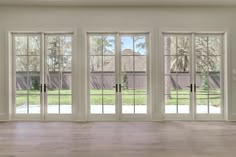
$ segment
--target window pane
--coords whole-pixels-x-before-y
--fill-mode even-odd
[[[204,94],[208,94],[209,84],[208,75],[206,74],[204,75],[196,75],[196,94],[202,94],[200,95]]]
[[[177,113],[177,95],[165,95],[165,113]]]
[[[116,90],[115,92],[115,86],[114,88],[115,84],[115,73],[104,73],[103,76],[103,94],[115,94]]]
[[[62,72],[62,87],[60,91],[60,94],[72,94],[72,86],[71,88],[72,84],[72,77],[71,79],[72,75],[71,77],[71,72]]]
[[[147,53],[147,49],[146,36],[134,36],[134,49],[135,55],[146,55]]]
[[[146,114],[147,112],[147,96],[145,95],[135,95],[135,113],[138,114]]]
[[[59,96],[57,95],[48,95],[47,99],[48,109],[48,113],[51,114],[59,114]]]
[[[121,67],[122,65],[122,70],[123,72],[128,71],[134,71],[134,57],[132,56],[122,56],[122,58],[121,63],[122,61],[121,65],[122,63]]]
[[[50,58],[54,58],[56,56],[60,55],[60,37],[58,36],[47,36],[46,41],[47,39],[46,44],[47,42],[46,47],[47,53]]]
[[[196,55],[203,55],[207,56],[208,54],[208,49],[207,51],[208,43],[208,38],[204,36],[199,36],[195,37],[195,51]]]
[[[146,56],[136,56],[134,57],[135,61],[135,65],[134,70],[137,71],[146,71],[146,63],[147,65],[146,60]]]
[[[96,71],[102,71],[102,56],[91,56],[90,59],[90,70],[91,72]]]
[[[103,113],[103,109],[102,100],[103,102],[102,98],[102,95],[91,95],[90,98],[90,113],[93,114],[101,114]]]
[[[29,37],[28,41],[29,39],[29,55],[40,55],[40,49],[41,45],[40,36],[29,36],[28,39]]]
[[[19,114],[27,114],[27,95],[16,95],[16,113]]]
[[[16,56],[16,71],[20,71],[25,72],[28,70],[28,61],[26,56]]]
[[[89,36],[89,45],[90,55],[102,55],[103,47],[103,37],[100,35],[93,35]]]
[[[28,85],[27,84],[27,72],[16,72],[16,94],[27,94]]]
[[[177,75],[166,75],[165,78],[165,94],[170,95],[176,95],[177,93],[177,85],[178,87]]]
[[[221,40],[221,36],[209,36],[208,38],[209,42],[208,40],[208,46],[209,48],[208,49],[209,55],[221,55],[222,47],[223,44]]]
[[[72,112],[72,96],[70,95],[60,95],[60,113],[65,114],[71,114]]]
[[[209,72],[209,94],[221,94],[221,77],[220,79],[221,75],[220,72]]]
[[[122,95],[122,113],[125,114],[134,114],[134,95]]]
[[[208,113],[208,95],[196,95],[196,103],[197,113]]]
[[[221,99],[221,95],[209,95],[209,112],[215,114],[220,114],[221,112],[221,102],[222,104]]]
[[[48,81],[47,88],[47,93],[50,94],[59,94],[59,90],[61,87],[61,80],[60,73],[58,72],[49,72],[48,76],[47,77]]]
[[[106,55],[115,55],[115,36],[111,35],[104,35],[103,38],[103,54]]]
[[[115,114],[115,95],[103,95],[103,106],[104,114]]]
[[[72,55],[72,36],[61,36],[60,39],[61,43],[60,47],[61,45],[61,55]]]
[[[15,54],[18,55],[27,55],[27,36],[15,36]]]
[[[134,46],[134,42],[133,37],[132,35],[123,35],[120,37],[121,43],[121,47],[122,55],[133,55],[134,53],[134,48],[133,50]]]
[[[178,113],[184,113],[185,114],[190,113],[190,95],[178,95]]]
[[[98,74],[91,74],[90,77],[90,94],[102,94],[102,85],[103,83],[102,78],[102,74],[100,73]]]
[[[190,75],[187,74],[189,73],[179,73],[177,77],[178,78],[178,82],[177,86],[178,92],[179,95],[188,94],[190,93]]]
[[[208,63],[209,69],[209,71],[213,71],[220,72],[221,70],[221,57],[217,56],[209,56],[208,59],[209,65]]]
[[[70,56],[62,56],[64,57],[60,57],[62,58],[61,65],[60,64],[62,71],[72,71],[71,67],[72,68],[71,64],[72,66],[72,57]]]
[[[40,95],[29,95],[29,113],[32,114],[39,114],[40,112],[40,103],[41,105],[40,100]]]
[[[49,55],[47,59],[48,69],[48,71],[54,71],[52,72],[59,71],[60,71],[60,63],[61,57],[59,56],[53,55]]]
[[[40,71],[40,56],[29,56],[29,71]]]
[[[103,57],[103,71],[115,71],[115,57],[113,56],[107,56]]]
[[[139,74],[135,74],[135,78],[134,80],[135,82],[134,81],[135,85],[135,94],[146,94],[147,92],[147,78],[146,73],[137,73]]]
[[[164,54],[167,55],[176,55],[177,53],[176,40],[177,42],[176,37],[177,36],[171,36],[167,35],[165,36],[164,37]]]
[[[176,56],[165,56],[165,74],[170,74],[179,72],[178,71],[178,67],[177,69],[178,65],[177,62],[178,64],[178,57]]]
[[[29,94],[40,94],[40,72],[30,72],[29,75]]]
[[[134,75],[129,73],[122,73],[121,77],[122,77],[121,79],[122,83],[121,81],[122,85],[122,94],[134,94],[134,88],[135,90],[134,83]]]

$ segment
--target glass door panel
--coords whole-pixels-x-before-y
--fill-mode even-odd
[[[221,66],[222,54],[223,44],[222,39],[222,35],[196,35],[195,38],[196,66],[195,70],[196,86],[196,108],[197,114],[218,114],[222,113],[222,101],[221,78],[221,71],[222,67]]]
[[[164,36],[164,49],[165,71],[165,113],[170,114],[190,114],[191,92],[190,86],[191,82],[191,70],[190,72],[191,66],[190,62],[191,50],[191,35],[177,35],[173,34],[169,35],[169,34]]]
[[[222,76],[221,72],[223,68],[222,67],[223,38],[223,34],[198,34],[194,33],[190,34],[182,33],[177,34],[171,33],[164,33],[164,54],[165,70],[164,68],[165,76],[165,113],[178,115],[179,114],[187,114],[191,113],[192,117],[198,118],[198,117],[203,115],[203,118],[206,118],[212,115],[223,115],[222,86]],[[192,47],[192,41],[194,44]]]
[[[147,41],[148,39],[146,34],[121,34],[120,36],[120,40],[121,68],[120,66],[121,72],[120,78],[121,82],[121,98],[122,114],[147,114],[147,53],[148,45]]]
[[[46,56],[46,63],[47,61],[45,72],[46,72],[45,77],[46,84],[47,88],[46,100],[47,108],[47,114],[72,114],[72,93],[71,89],[72,79],[72,71],[71,67],[72,63],[72,35],[66,34],[55,35],[53,34],[48,34],[45,36]]]
[[[89,89],[90,97],[90,114],[110,114],[114,115],[116,112],[116,92],[115,88],[116,80],[116,55],[115,51],[116,35],[112,34],[89,34],[88,43],[89,50],[90,72],[89,76],[90,78],[90,91]]]
[[[16,84],[15,93],[15,106],[15,113],[18,114],[40,114],[41,104],[40,98],[41,98],[40,88],[41,76],[40,68],[41,62],[41,54],[40,56],[41,48],[41,39],[40,35],[36,34],[14,34],[13,37],[13,47],[15,59],[15,86]]]
[[[89,76],[90,82],[89,99],[90,103],[89,110],[89,115],[98,118],[95,116],[109,117],[107,115],[116,119],[121,119],[128,116],[121,116],[124,115],[132,116],[138,114],[147,115],[148,111],[147,104],[147,68],[148,34],[122,34],[118,33],[114,34],[100,33],[88,33],[89,67]]]

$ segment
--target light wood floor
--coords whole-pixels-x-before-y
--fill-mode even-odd
[[[83,123],[61,122],[5,122],[0,124],[0,157],[12,157],[16,156],[23,157],[72,157],[70,156],[77,157],[236,157],[236,123],[230,122],[97,122]]]

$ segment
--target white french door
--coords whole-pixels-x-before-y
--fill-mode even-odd
[[[88,33],[88,50],[89,70],[88,105],[88,110],[89,120],[145,120],[149,119],[148,90],[147,80],[148,76],[147,62],[148,46],[148,34],[144,33]]]
[[[70,119],[72,114],[72,92],[71,88],[72,72],[71,68],[72,62],[72,34],[66,34],[62,33],[58,34],[36,33],[12,33],[13,78],[13,118],[16,119],[59,120]]]
[[[165,119],[188,119],[207,120],[211,119],[220,120],[224,118],[223,91],[223,72],[224,40],[224,34],[216,33],[163,33],[164,41],[163,51],[164,49],[165,74],[165,88],[164,95],[165,99],[164,116]]]

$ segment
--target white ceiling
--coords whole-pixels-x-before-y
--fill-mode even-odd
[[[0,0],[0,5],[19,5],[23,6],[27,5],[38,6],[236,6],[236,0]]]

